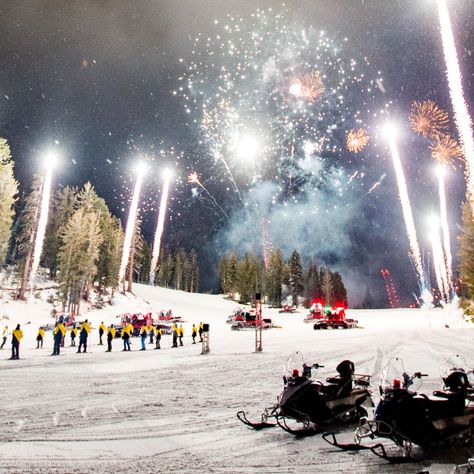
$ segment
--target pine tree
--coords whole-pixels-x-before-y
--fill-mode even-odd
[[[347,307],[347,292],[345,287],[341,276],[339,272],[332,273],[333,293],[333,303],[340,304]]]
[[[191,249],[189,256],[191,266],[190,283],[190,287],[189,291],[195,293],[199,290],[199,267],[198,256],[195,250]]]
[[[460,234],[458,238],[459,246],[458,252],[460,259],[460,278],[469,293],[469,297],[472,298],[474,294],[474,220],[472,207],[469,201],[462,204],[462,221],[460,229]]]
[[[14,215],[14,205],[16,201],[16,196],[18,192],[18,182],[15,180],[13,171],[14,167],[14,163],[11,159],[10,147],[5,139],[0,138],[0,267],[4,262],[8,251]]]
[[[59,295],[63,303],[63,308],[79,314],[80,306],[80,301],[97,271],[96,264],[99,257],[99,251],[102,240],[98,214],[93,211],[87,211],[87,206],[83,206],[73,214],[61,232],[62,245],[59,252],[58,267]]]
[[[174,258],[168,246],[165,246],[162,250],[160,257],[160,261],[157,280],[158,280],[158,285],[167,288],[172,287],[174,268]]]
[[[278,248],[271,253],[268,267],[265,276],[265,292],[268,298],[269,304],[274,307],[281,307],[282,293],[282,280],[283,260],[281,251]]]
[[[183,289],[184,283],[184,267],[187,257],[186,253],[184,249],[180,248],[176,253],[175,257],[174,278],[174,288],[178,290]]]
[[[292,302],[293,306],[298,306],[298,297],[302,294],[303,288],[303,272],[301,262],[301,258],[298,252],[294,250],[290,258],[289,265],[289,285],[292,291]]]
[[[66,187],[58,190],[55,194],[52,200],[51,210],[46,233],[42,260],[42,264],[49,269],[50,276],[55,279],[58,264],[57,260],[58,256],[59,248],[61,244],[60,237],[61,229],[68,221],[78,206],[77,200],[78,198],[78,190],[74,187]]]
[[[246,303],[254,301],[255,293],[262,288],[260,288],[260,265],[259,261],[255,255],[250,253],[246,253],[243,259],[238,262],[237,267],[237,293],[239,293],[241,302]]]
[[[323,270],[322,283],[322,291],[324,299],[325,304],[328,305],[332,305],[334,301],[332,300],[334,299],[333,292],[334,291],[332,277],[331,273],[327,267]]]
[[[318,270],[316,264],[313,259],[309,263],[304,282],[304,289],[305,307],[309,308],[313,299],[321,298],[321,291]]]
[[[227,286],[227,292],[233,296],[237,290],[237,272],[238,260],[237,256],[235,252],[232,252],[229,258],[229,262],[227,268],[226,278]]]
[[[30,274],[37,229],[40,212],[40,202],[43,180],[41,176],[35,175],[33,181],[31,191],[26,198],[24,207],[20,215],[20,230],[17,239],[17,247],[20,260],[20,269],[22,276],[21,283],[18,295],[18,299],[25,299],[28,282]]]
[[[229,286],[227,278],[228,268],[229,263],[228,259],[226,255],[225,255],[220,259],[219,264],[219,278],[220,292],[224,294],[228,294],[229,292]]]

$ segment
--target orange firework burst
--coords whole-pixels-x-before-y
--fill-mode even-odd
[[[196,172],[192,172],[188,177],[188,183],[193,184],[193,183],[197,184],[201,186],[201,184],[197,173]]]
[[[449,120],[448,114],[443,110],[437,106],[435,102],[430,100],[421,102],[413,101],[411,108],[411,112],[409,116],[409,120],[412,128],[416,133],[427,138],[433,138],[447,129]]]
[[[346,144],[347,148],[350,152],[357,153],[366,147],[369,141],[369,136],[366,130],[362,128],[358,129],[353,129],[348,132],[346,138]]]
[[[321,74],[317,71],[313,71],[304,75],[294,83],[290,87],[289,93],[310,102],[314,102],[319,99],[324,92],[325,91],[325,87],[322,81]]]
[[[456,140],[449,135],[442,134],[435,137],[434,142],[430,147],[431,152],[434,159],[440,163],[445,164],[450,164],[452,159],[456,159],[463,160],[463,152],[461,147]]]

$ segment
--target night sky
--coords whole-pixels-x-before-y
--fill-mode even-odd
[[[435,0],[304,0],[287,2],[244,0],[117,0],[109,1],[17,0],[0,2],[0,134],[10,142],[22,193],[26,191],[39,164],[38,158],[44,148],[57,142],[63,163],[56,176],[56,185],[81,185],[89,179],[116,215],[125,218],[132,179],[131,167],[135,157],[144,155],[154,162],[142,207],[143,231],[149,243],[152,239],[159,193],[159,170],[162,163],[176,166],[177,179],[170,204],[170,221],[165,229],[164,243],[198,250],[201,266],[201,290],[216,291],[216,262],[220,253],[235,246],[242,252],[261,240],[260,221],[247,213],[232,188],[224,169],[218,166],[203,145],[195,111],[187,114],[182,94],[173,94],[196,54],[195,37],[216,37],[228,14],[242,17],[244,22],[259,8],[282,14],[291,25],[321,30],[337,41],[347,37],[346,49],[355,57],[367,57],[371,64],[367,74],[381,71],[385,91],[377,96],[381,105],[391,101],[390,112],[404,128],[399,141],[422,250],[428,258],[428,244],[424,236],[424,215],[437,208],[437,186],[432,170],[433,161],[425,142],[410,130],[407,119],[412,100],[433,100],[452,115]],[[357,303],[370,285],[374,295],[383,303],[387,301],[379,269],[389,267],[404,305],[413,302],[412,292],[417,292],[416,275],[408,257],[408,245],[390,156],[385,146],[372,137],[368,149],[352,160],[336,155],[333,161],[350,176],[358,169],[365,176],[347,198],[355,204],[345,206],[341,216],[337,210],[298,221],[304,228],[289,232],[284,242],[286,220],[277,212],[270,216],[270,239],[288,254],[293,248],[302,249],[303,257],[315,256],[319,264],[328,264],[341,271],[348,285],[350,302]],[[474,3],[470,0],[449,0],[466,97],[473,108]],[[455,253],[455,239],[465,187],[462,168],[458,165],[449,174],[447,186],[449,217]],[[254,202],[249,191],[260,192],[272,182],[267,176],[264,183],[252,183],[238,170],[235,178],[247,203]],[[230,220],[225,217],[199,189],[193,192],[186,175],[195,170]],[[380,186],[368,195],[366,191],[385,173]],[[376,123],[368,123],[369,130],[375,129]]]

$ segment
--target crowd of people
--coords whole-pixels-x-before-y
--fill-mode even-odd
[[[76,347],[76,337],[79,341],[77,353],[86,353],[89,339],[92,329],[87,319],[78,327],[74,324],[68,329],[63,321],[58,321],[52,331],[53,341],[53,351],[51,356],[58,356],[67,343],[67,335],[69,330],[69,347]],[[97,345],[104,345],[103,340],[104,336],[107,343],[107,352],[112,352],[113,341],[120,336],[123,342],[123,351],[131,351],[131,339],[135,330],[131,323],[126,323],[119,328],[112,324],[108,327],[102,322],[98,329],[99,340]],[[139,336],[141,343],[140,351],[146,351],[148,342],[156,350],[160,350],[163,331],[162,327],[151,324],[143,324],[140,329]],[[19,359],[20,342],[24,335],[19,323],[10,333],[8,326],[3,327],[0,349],[3,349],[9,336],[11,336],[11,347],[12,353],[10,360]],[[172,343],[171,348],[183,346],[184,329],[182,323],[179,327],[175,322],[171,327]],[[196,339],[199,335],[199,342],[202,342],[203,323],[199,322],[198,328],[194,323],[191,330],[192,344],[196,344]],[[46,334],[45,328],[40,325],[36,338],[36,349],[42,349]]]

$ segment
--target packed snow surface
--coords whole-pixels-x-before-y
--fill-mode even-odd
[[[84,314],[93,324],[88,354],[76,354],[67,341],[60,357],[51,357],[52,335],[46,332],[45,348],[36,351],[35,337],[39,325],[53,321],[49,315],[51,307],[40,299],[29,302],[2,302],[0,313],[10,319],[0,321],[0,329],[21,323],[25,336],[21,343],[20,361],[9,361],[10,339],[0,355],[1,382],[0,471],[14,473],[128,472],[266,472],[385,472],[449,472],[472,453],[466,450],[441,450],[425,454],[425,461],[408,465],[391,465],[367,452],[347,453],[336,450],[317,436],[298,439],[277,428],[260,431],[251,430],[236,419],[236,412],[244,408],[250,418],[258,419],[263,408],[272,405],[282,388],[282,368],[291,352],[299,349],[309,361],[325,365],[314,378],[325,379],[342,359],[351,358],[358,372],[373,375],[374,399],[378,399],[377,384],[381,370],[392,356],[401,356],[408,371],[420,370],[429,374],[422,387],[427,393],[442,387],[438,367],[452,354],[462,354],[472,363],[473,325],[463,321],[457,309],[348,310],[348,317],[358,319],[361,329],[314,331],[311,324],[304,324],[305,309],[293,314],[279,314],[278,310],[264,308],[264,317],[271,317],[279,327],[263,332],[263,353],[254,353],[255,335],[253,331],[232,331],[225,319],[238,305],[219,296],[196,294],[136,285],[136,297],[119,295],[114,306]],[[122,352],[121,340],[115,339],[112,353],[105,353],[105,347],[98,345],[98,324],[118,322],[116,315],[130,311],[155,312],[170,308],[185,320],[184,347],[171,348],[171,336],[163,336],[162,350],[139,351],[139,341],[134,337],[131,352]],[[191,344],[191,326],[202,321],[210,323],[210,353],[202,356],[200,344]],[[342,439],[350,442],[353,426],[342,429]]]

